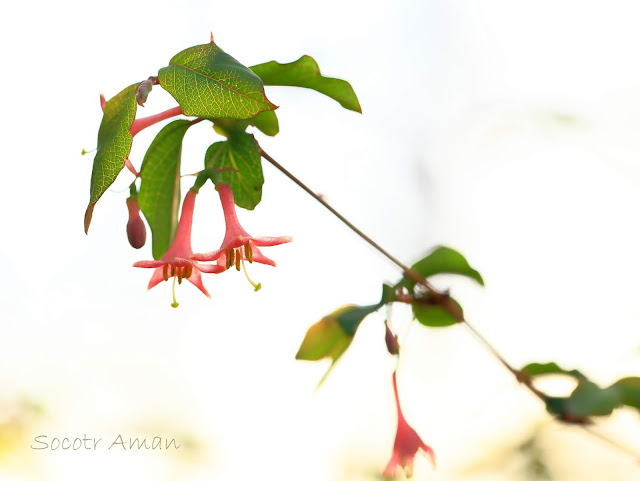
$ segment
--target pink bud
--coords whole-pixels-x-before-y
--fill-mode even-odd
[[[144,223],[139,214],[139,208],[136,198],[129,197],[126,201],[129,213],[129,219],[127,223],[127,236],[131,246],[137,249],[141,248],[146,243],[146,229]]]

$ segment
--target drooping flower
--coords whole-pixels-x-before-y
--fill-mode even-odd
[[[383,476],[387,478],[394,477],[398,467],[403,468],[409,478],[412,476],[415,455],[421,448],[428,457],[433,467],[436,465],[435,456],[432,448],[425,444],[413,428],[407,423],[401,410],[398,394],[396,378],[396,372],[394,372],[392,377],[398,420],[398,425],[391,458],[383,472]]]
[[[241,265],[249,282],[253,285],[255,290],[260,289],[260,285],[253,282],[246,272],[244,261],[255,262],[276,266],[275,262],[262,254],[257,247],[273,246],[289,242],[293,239],[289,236],[273,237],[254,237],[247,233],[240,224],[236,214],[234,197],[230,186],[226,184],[219,184],[217,188],[220,198],[225,219],[226,231],[224,239],[219,249],[206,253],[194,254],[190,258],[199,261],[217,261],[218,265],[223,266],[227,269],[234,265],[240,270]]]
[[[193,213],[197,192],[191,189],[185,196],[175,238],[170,247],[160,260],[134,262],[133,267],[156,268],[147,288],[151,289],[162,281],[173,277],[173,308],[178,306],[175,297],[175,282],[181,283],[183,279],[187,279],[208,297],[211,297],[202,282],[201,272],[210,273],[220,273],[226,269],[224,265],[212,264],[206,265],[198,263],[190,258],[193,253],[191,243],[191,232]]]

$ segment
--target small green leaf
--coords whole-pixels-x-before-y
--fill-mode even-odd
[[[210,119],[214,124],[214,130],[220,134],[228,137],[233,133],[239,131],[245,131],[249,125],[253,125],[265,134],[271,136],[275,136],[279,131],[279,121],[274,111],[265,111],[250,119],[240,119],[218,118]]]
[[[623,404],[640,410],[640,377],[628,377],[619,380],[609,388],[615,389],[620,393],[621,401]]]
[[[293,62],[284,64],[272,61],[250,67],[263,81],[264,85],[301,87],[315,90],[337,101],[346,109],[362,113],[361,108],[354,90],[347,81],[322,76],[318,64],[312,57],[305,55]]]
[[[349,347],[362,320],[369,314],[378,309],[380,305],[363,306],[347,305],[338,309],[310,327],[296,355],[296,359],[315,361],[327,358],[331,359],[331,364],[319,383],[320,386],[327,377],[337,361]]]
[[[123,90],[105,104],[103,117],[98,134],[97,151],[94,159],[91,179],[90,196],[90,201],[85,213],[84,226],[86,232],[88,232],[95,204],[114,181],[125,164],[125,160],[131,151],[132,139],[130,132],[137,110],[136,91],[139,84],[135,83]]]
[[[448,310],[441,306],[436,304],[430,304],[414,302],[412,306],[413,313],[416,319],[422,324],[429,327],[445,327],[453,325],[459,322],[457,318],[451,314]],[[460,313],[462,313],[462,308],[456,301],[450,298],[449,300],[458,308]]]
[[[261,200],[262,188],[264,181],[260,156],[252,136],[242,131],[231,132],[227,141],[217,142],[211,145],[205,155],[205,168],[211,171],[211,179],[215,184],[224,183],[230,186],[234,195],[236,205],[252,211]]]
[[[256,74],[219,48],[214,42],[191,47],[175,55],[170,61],[169,66],[160,69],[158,76],[160,84],[178,101],[185,115],[209,118],[224,117],[239,119],[247,119],[255,116],[259,113],[277,108],[266,98],[262,81]]]
[[[543,363],[531,363],[522,368],[520,371],[532,377],[551,374],[563,374],[579,379],[587,379],[582,373],[577,370],[566,370],[560,367],[555,362]]]
[[[254,126],[261,131],[266,135],[271,136],[276,136],[279,132],[279,122],[275,112],[273,111],[266,111],[261,113],[249,120],[250,124]]]
[[[425,278],[427,278],[433,275],[445,273],[463,275],[476,281],[481,285],[485,284],[479,272],[472,268],[461,254],[454,250],[447,247],[442,246],[436,248],[428,255],[414,264],[411,268]],[[415,282],[405,276],[399,284],[412,290],[415,285]]]
[[[168,249],[174,239],[178,221],[178,214],[180,199],[180,171],[182,143],[185,133],[192,124],[189,120],[176,120],[165,126],[157,135],[146,152],[140,172],[141,184],[138,200],[139,206],[148,222],[152,232],[152,251],[154,259],[160,259]]]

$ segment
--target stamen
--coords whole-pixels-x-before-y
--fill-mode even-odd
[[[184,272],[183,277],[185,279],[187,279],[191,277],[192,271],[193,266],[190,264],[184,268]]]
[[[227,256],[226,269],[229,269],[234,263],[234,249],[227,249],[226,252]]]
[[[240,271],[240,265],[241,261],[244,261],[244,258],[241,249],[237,248],[235,263],[237,271]]]
[[[179,267],[175,270],[177,270],[178,284],[181,284],[183,277],[183,268]]]
[[[249,276],[245,266],[244,258],[241,259],[242,264],[242,268],[247,279],[254,288],[254,292],[256,292],[261,289],[261,283],[254,283]]]
[[[250,243],[251,242],[247,242],[244,247],[244,252],[246,257],[250,264],[251,263],[253,262],[253,258],[252,249]]]
[[[169,275],[168,276],[169,268],[169,264],[165,264],[163,267],[163,277],[164,281],[168,281]]]
[[[173,277],[175,276],[175,267],[172,263],[171,266],[170,276]]]
[[[175,290],[176,281],[176,277],[174,277],[174,280],[172,285],[172,289],[173,301],[171,305],[171,307],[176,308],[180,305],[179,304],[176,299]]]

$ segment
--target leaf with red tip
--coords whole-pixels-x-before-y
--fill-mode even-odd
[[[97,150],[94,160],[91,179],[90,200],[85,215],[84,224],[85,232],[88,232],[95,204],[114,181],[124,166],[131,149],[132,137],[129,130],[134,121],[137,109],[136,96],[136,91],[139,84],[137,83],[126,88],[105,103],[103,116],[98,135]]]
[[[178,102],[187,116],[198,116],[208,118],[224,117],[238,119],[252,118],[261,112],[273,110],[277,107],[269,101],[265,95],[262,80],[248,68],[226,53],[214,43],[209,43],[188,48],[177,54],[170,61],[169,66],[160,69],[158,74],[159,82]]]

